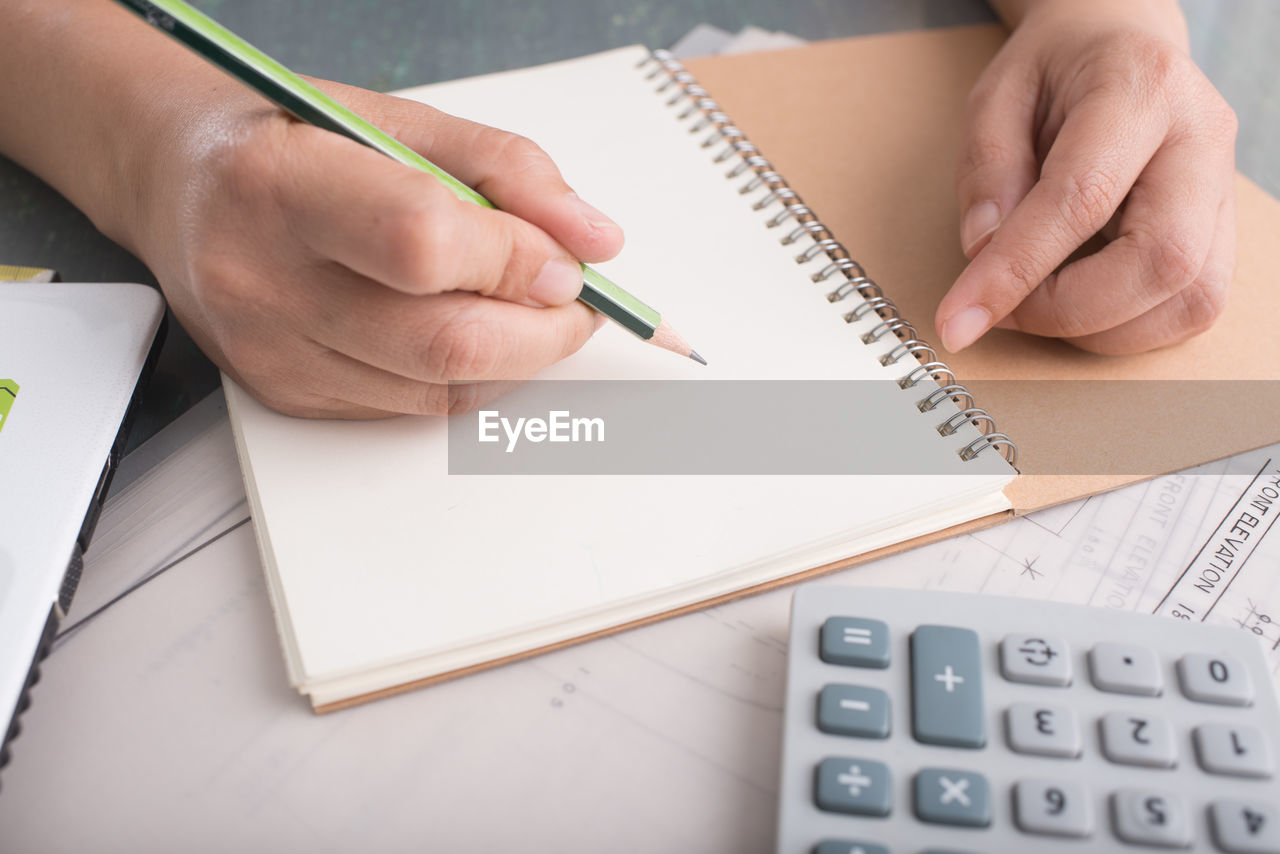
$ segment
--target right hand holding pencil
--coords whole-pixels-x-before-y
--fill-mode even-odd
[[[438,414],[466,410],[482,403],[478,387],[449,381],[521,380],[579,349],[597,327],[596,315],[576,300],[582,282],[578,259],[600,262],[618,253],[623,239],[619,227],[573,194],[547,155],[526,139],[441,113],[413,102],[322,81],[316,84],[493,200],[503,212],[460,201],[438,181],[335,134],[300,124],[226,79],[213,99],[205,92],[184,122],[174,117],[180,138],[148,180],[152,206],[140,250],[161,283],[176,314],[207,354],[261,402],[291,415],[371,418],[394,413]]]

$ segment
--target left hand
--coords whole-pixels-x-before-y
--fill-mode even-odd
[[[969,345],[994,325],[1067,340],[1086,350],[1102,353],[1132,353],[1175,343],[1207,329],[1221,312],[1233,270],[1235,247],[1234,145],[1237,124],[1234,112],[1187,55],[1185,26],[1173,0],[1129,4],[1100,0],[1041,0],[1031,4],[1011,37],[977,82],[967,105],[968,126],[957,175],[964,251],[971,261],[938,307],[936,322],[944,347],[953,352]]]

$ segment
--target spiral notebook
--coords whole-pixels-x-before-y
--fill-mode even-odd
[[[921,462],[917,475],[483,476],[449,475],[446,426],[441,419],[401,418],[376,423],[304,422],[270,412],[223,378],[261,553],[291,679],[319,710],[330,710],[674,614],[971,526],[992,524],[1021,506],[1013,495],[1015,448],[900,312],[892,284],[878,285],[866,254],[904,249],[911,235],[847,245],[861,236],[824,220],[807,187],[803,199],[751,128],[797,134],[780,148],[819,173],[805,152],[822,151],[828,160],[847,148],[831,138],[822,112],[738,125],[707,85],[664,53],[653,55],[639,46],[534,68],[406,90],[405,96],[498,127],[519,131],[543,145],[583,197],[608,212],[624,227],[629,242],[620,257],[600,270],[659,307],[712,363],[707,369],[638,343],[624,332],[607,325],[581,352],[541,374],[541,379],[750,380],[892,380],[898,399],[865,412],[859,425],[868,453],[888,452]],[[881,52],[885,73],[916,74],[913,53],[926,73],[921,80],[961,99],[1001,36],[993,27],[951,32],[938,41],[863,40]],[[782,103],[752,94],[808,72],[828,46],[702,65],[712,72],[742,71],[747,82],[722,87],[767,114]],[[1053,482],[1024,507],[1076,496],[1120,480]],[[925,244],[910,257],[958,257],[953,232],[945,251]],[[875,207],[882,196],[839,207]]]

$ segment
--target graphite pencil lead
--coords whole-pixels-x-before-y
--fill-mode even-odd
[[[694,350],[690,350],[689,357],[693,360],[705,366],[709,363],[699,354]]]

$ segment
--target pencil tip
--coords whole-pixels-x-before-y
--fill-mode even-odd
[[[705,366],[708,365],[707,361],[699,354],[695,350],[691,350],[689,355],[691,359]]]

